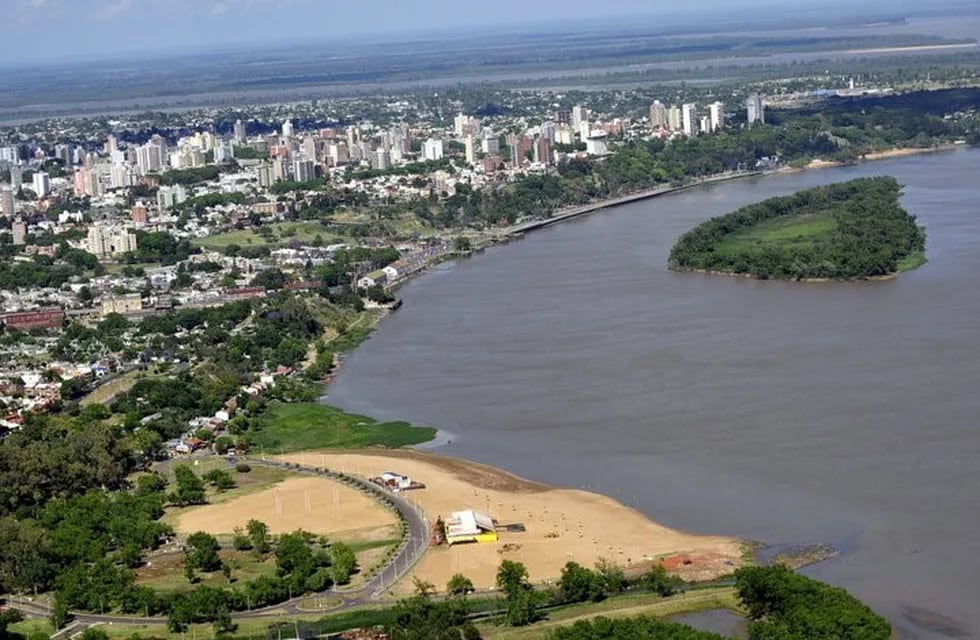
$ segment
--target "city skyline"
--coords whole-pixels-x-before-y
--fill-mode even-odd
[[[674,24],[688,24],[700,14],[720,19],[753,9],[765,9],[775,17],[814,16],[816,7],[832,7],[850,12],[875,12],[880,6],[868,0],[845,4],[834,0],[808,0],[788,6],[779,0],[694,0],[681,6],[653,7],[643,0],[620,0],[604,6],[600,15],[591,4],[579,1],[544,0],[531,6],[514,0],[502,0],[489,9],[475,3],[460,4],[446,0],[420,0],[411,4],[374,0],[343,6],[331,6],[311,0],[174,0],[166,4],[138,0],[2,0],[0,32],[10,47],[30,49],[38,60],[86,59],[136,53],[190,52],[240,46],[246,43],[259,43],[262,47],[306,42],[341,43],[369,36],[408,38],[454,30],[467,32],[493,29],[521,31],[557,29],[575,22],[585,29],[637,17],[649,21],[641,26],[661,28]],[[889,5],[891,11],[912,10],[916,5],[906,0]],[[946,0],[945,6],[964,6],[962,0]],[[147,30],[166,35],[147,39]],[[156,31],[160,24],[171,25],[166,31]]]

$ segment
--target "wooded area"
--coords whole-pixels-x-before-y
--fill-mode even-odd
[[[763,279],[852,279],[888,275],[898,271],[900,262],[925,248],[925,233],[899,204],[900,186],[892,177],[858,179],[802,191],[790,196],[773,198],[707,221],[683,235],[671,250],[669,264],[671,269],[747,274]]]

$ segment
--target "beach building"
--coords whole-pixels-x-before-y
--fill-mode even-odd
[[[445,522],[447,542],[451,545],[459,543],[474,542],[496,542],[499,538],[492,519],[487,515],[471,510],[452,512],[450,516]]]

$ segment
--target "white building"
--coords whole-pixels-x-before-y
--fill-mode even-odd
[[[35,193],[39,198],[47,196],[51,190],[49,173],[42,171],[38,171],[33,174],[32,186]]]
[[[293,137],[295,132],[294,127],[292,121],[287,119],[282,126],[281,133],[283,138],[288,140]]]
[[[584,122],[588,122],[589,116],[589,110],[585,107],[580,105],[572,107],[572,127],[576,130],[581,130],[581,124]]]
[[[692,103],[688,103],[683,105],[681,109],[682,121],[682,126],[684,133],[688,136],[695,136],[698,132],[698,118],[696,105]]]
[[[426,161],[434,161],[442,159],[444,156],[444,150],[443,141],[439,139],[430,138],[423,143],[423,156]]]
[[[765,124],[764,102],[762,97],[758,94],[752,94],[746,99],[747,119],[748,124],[759,123]]]
[[[233,134],[234,138],[234,142],[240,145],[243,145],[247,143],[247,137],[246,126],[242,120],[238,119],[234,125],[234,130]]]
[[[486,135],[482,141],[482,150],[484,154],[493,155],[500,153],[500,141],[498,137],[490,135]]]
[[[722,129],[724,126],[724,103],[717,101],[709,105],[710,131],[716,131]]]
[[[682,118],[681,109],[673,104],[668,111],[668,126],[671,131],[680,131],[682,128]]]
[[[94,224],[89,227],[87,241],[88,251],[100,259],[117,256],[137,250],[137,241],[135,232],[129,228],[121,227],[110,227],[100,224]]]
[[[139,174],[143,176],[153,172],[158,172],[163,169],[167,160],[167,151],[165,146],[158,142],[152,141],[140,146],[136,149],[136,162]]]
[[[608,149],[606,141],[607,135],[604,131],[596,130],[590,137],[586,139],[586,150],[589,155],[604,155],[608,153]]]
[[[160,210],[170,209],[175,207],[185,201],[188,197],[186,189],[183,185],[178,184],[170,186],[160,186],[157,193],[157,204]]]

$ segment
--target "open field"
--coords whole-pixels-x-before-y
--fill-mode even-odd
[[[104,404],[109,402],[118,395],[124,393],[130,389],[141,379],[149,377],[153,377],[153,374],[143,371],[129,371],[118,376],[108,382],[100,385],[95,389],[80,400],[80,404],[84,406],[90,404]]]
[[[829,236],[838,226],[831,212],[819,212],[805,215],[773,219],[730,235],[716,246],[715,252],[731,254],[747,250],[762,250],[767,248],[790,249],[803,249]]]
[[[211,457],[197,460],[175,460],[174,464],[185,464],[190,466],[198,476],[203,476],[212,470],[219,469],[228,471],[236,483],[236,488],[220,491],[209,486],[207,488],[207,498],[210,505],[232,501],[241,497],[268,489],[288,478],[302,477],[282,469],[255,465],[246,473],[238,473],[231,467],[226,459],[218,457]],[[163,519],[172,524],[180,514],[194,507],[170,507]],[[173,490],[171,469],[169,465],[158,468],[171,484],[168,490]]]
[[[147,564],[139,569],[136,574],[136,583],[160,591],[192,591],[198,584],[219,588],[228,587],[228,581],[220,571],[208,573],[198,573],[201,582],[194,584],[190,583],[184,573],[185,554],[181,551],[149,557]],[[264,559],[257,558],[250,552],[242,552],[223,548],[219,553],[223,561],[232,568],[232,582],[244,583],[262,576],[273,576],[276,572],[275,560],[271,557]]]
[[[188,534],[201,530],[216,535],[232,533],[236,527],[243,527],[253,518],[266,523],[273,534],[287,533],[300,529],[314,533],[336,535],[338,539],[387,540],[395,537],[396,517],[370,496],[328,479],[312,477],[295,477],[284,480],[273,487],[218,503],[184,509],[175,519],[174,526],[178,534]]]
[[[236,244],[242,247],[250,247],[286,244],[293,241],[304,243],[311,243],[318,234],[325,245],[343,241],[343,239],[329,232],[319,222],[301,221],[299,222],[284,222],[265,225],[261,228],[268,229],[270,233],[266,235],[259,233],[257,228],[242,229],[197,239],[192,242],[193,245],[208,249],[221,250],[232,244]]]
[[[285,455],[283,459],[296,463],[321,465],[370,478],[388,470],[404,474],[427,485],[427,489],[408,492],[406,497],[419,503],[431,521],[457,510],[470,509],[488,512],[501,526],[522,524],[526,532],[500,531],[499,542],[432,548],[411,573],[394,588],[398,596],[412,590],[412,576],[430,582],[441,589],[455,572],[464,573],[479,589],[493,588],[499,562],[505,558],[525,563],[534,582],[548,582],[558,577],[564,564],[571,559],[589,567],[603,557],[625,567],[643,568],[659,559],[687,579],[706,579],[730,572],[743,563],[739,542],[731,538],[688,534],[657,525],[642,514],[607,497],[585,491],[555,488],[531,482],[494,468],[466,461],[412,451],[382,451],[374,452],[324,452]]]
[[[254,444],[253,451],[263,451],[267,453],[281,453],[326,448],[346,449],[377,446],[394,448],[418,444],[431,440],[437,431],[429,427],[415,427],[403,422],[378,423],[367,417],[347,413],[333,407],[316,403],[273,404],[261,418],[261,429],[251,432]]]
[[[720,587],[683,593],[665,599],[655,594],[629,595],[612,598],[602,602],[578,604],[550,611],[546,615],[546,619],[529,627],[519,628],[502,627],[487,621],[478,625],[484,637],[500,640],[545,640],[555,627],[569,625],[581,620],[602,616],[609,618],[639,616],[662,617],[715,609],[738,610],[738,600],[733,587]]]

